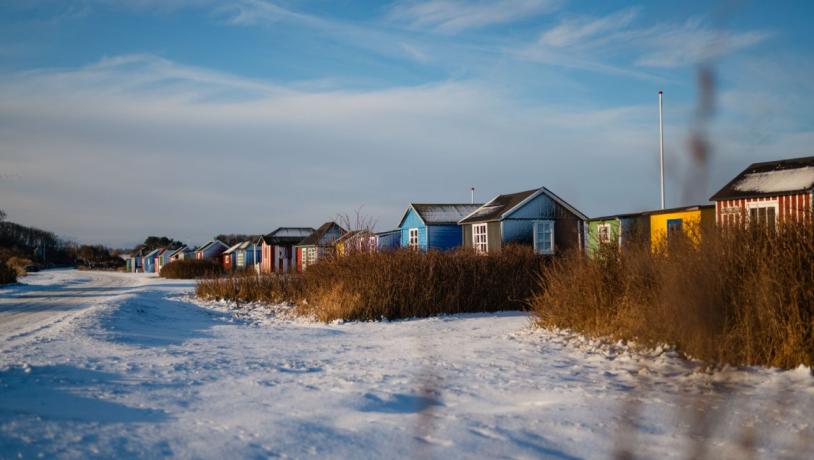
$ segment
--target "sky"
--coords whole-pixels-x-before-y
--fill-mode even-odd
[[[424,0],[367,2],[354,0],[33,0],[0,2],[0,205],[10,220],[47,229],[73,241],[128,248],[149,235],[164,235],[196,245],[220,233],[267,233],[280,226],[313,226],[356,212],[375,222],[377,231],[394,228],[410,202],[468,202],[472,186],[480,203],[498,195],[545,186],[591,217],[658,208],[658,90],[664,90],[666,206],[701,204],[751,162],[813,155],[814,35],[807,32],[814,5],[804,2],[691,1],[649,2],[540,0]],[[707,156],[693,155],[692,139],[706,139]]]

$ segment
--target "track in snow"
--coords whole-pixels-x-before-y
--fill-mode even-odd
[[[292,457],[297,458],[475,458],[605,458],[626,447],[643,457],[679,458],[706,453],[726,459],[744,456],[740,446],[749,440],[763,457],[795,457],[809,451],[814,390],[807,368],[786,372],[752,369],[712,374],[699,373],[696,366],[668,353],[643,354],[596,344],[578,337],[530,329],[528,318],[520,313],[465,315],[386,323],[306,324],[277,321],[242,321],[227,312],[195,305],[179,295],[191,291],[191,282],[164,281],[147,275],[58,271],[36,274],[23,280],[30,285],[0,289],[0,457],[131,458],[191,457],[196,458]]]

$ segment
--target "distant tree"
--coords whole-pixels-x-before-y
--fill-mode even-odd
[[[7,215],[1,208],[0,211],[0,222],[4,221]]]
[[[148,236],[143,243],[137,246],[132,251],[136,253],[141,252],[149,252],[155,249],[167,247],[172,249],[176,249],[182,247],[184,243],[165,236]]]
[[[75,249],[75,257],[79,266],[97,269],[113,269],[118,268],[124,265],[124,261],[119,257],[112,254],[110,249],[100,245],[81,245]]]

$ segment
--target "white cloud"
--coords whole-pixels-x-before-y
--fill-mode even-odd
[[[444,33],[453,33],[495,25],[513,22],[553,11],[559,6],[560,1],[546,0],[486,0],[472,1],[450,0],[426,0],[422,1],[405,1],[396,3],[390,12],[389,17],[394,20],[406,23],[413,27],[433,30]]]
[[[764,31],[732,31],[714,28],[701,18],[690,18],[682,22],[664,22],[646,26],[637,24],[641,10],[634,8],[622,10],[602,17],[582,17],[567,19],[541,34],[537,44],[523,48],[520,55],[531,59],[600,71],[603,65],[610,69],[619,70],[634,67],[657,69],[670,69],[692,65],[705,61],[718,58],[755,45],[769,38],[771,33]]]
[[[544,46],[556,47],[558,48],[572,46],[582,47],[590,43],[594,43],[597,39],[601,40],[606,34],[620,30],[630,25],[639,13],[639,8],[631,8],[600,18],[591,18],[585,17],[563,21],[558,25],[546,31],[540,36],[539,43]]]
[[[484,196],[545,184],[589,213],[612,204],[611,200],[629,192],[627,188],[595,200],[578,179],[586,175],[585,165],[602,160],[623,175],[635,175],[650,144],[648,108],[626,107],[599,110],[573,107],[531,107],[475,82],[455,82],[367,91],[303,90],[185,66],[148,55],[112,57],[97,64],[75,70],[43,71],[0,78],[0,170],[19,175],[22,180],[0,183],[5,207],[14,219],[88,241],[101,241],[116,245],[136,242],[146,234],[163,233],[196,243],[222,231],[266,232],[278,225],[313,225],[365,204],[383,228],[395,224],[404,205],[409,201],[468,200],[468,188],[474,184]]]

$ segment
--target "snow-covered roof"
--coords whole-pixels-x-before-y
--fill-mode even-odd
[[[799,190],[811,188],[814,183],[814,167],[809,166],[797,169],[775,171],[771,172],[757,173],[748,174],[740,181],[733,186],[735,190],[748,192],[773,193],[794,190]]]
[[[303,238],[311,234],[315,230],[312,228],[306,228],[284,227],[280,227],[271,234],[276,237],[301,237]]]
[[[814,190],[814,157],[805,157],[803,158],[757,163],[750,165],[711,198],[715,201],[731,199],[804,192]]]
[[[237,250],[241,246],[242,242],[239,242],[228,248],[223,254],[230,254]]]

